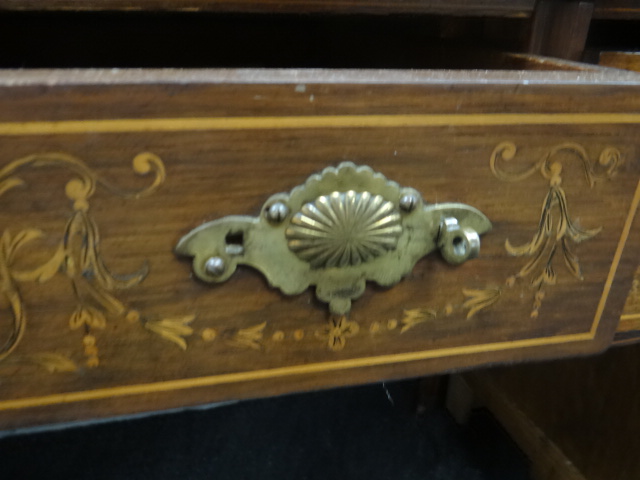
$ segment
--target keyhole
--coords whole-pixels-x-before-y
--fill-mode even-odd
[[[244,252],[244,232],[240,231],[238,232],[230,231],[225,237],[226,248],[225,249],[226,253],[230,255],[242,255]]]

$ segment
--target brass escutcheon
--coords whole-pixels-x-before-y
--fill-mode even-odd
[[[176,248],[176,254],[193,257],[193,270],[198,278],[207,282],[218,283],[227,280],[234,272],[238,264],[251,266],[262,272],[270,284],[288,295],[300,294],[312,285],[316,285],[316,297],[329,304],[331,314],[344,315],[349,312],[352,300],[361,296],[368,280],[383,286],[394,285],[410,272],[420,258],[438,249],[447,263],[458,264],[479,255],[480,235],[491,229],[491,223],[483,213],[473,207],[460,203],[426,204],[416,189],[404,188],[368,167],[345,162],[336,167],[327,168],[290,192],[275,194],[265,203],[260,216],[228,216],[199,226],[182,238]]]

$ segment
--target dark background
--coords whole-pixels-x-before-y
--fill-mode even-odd
[[[0,479],[17,479],[208,479],[339,480],[344,479],[395,480],[529,480],[527,460],[486,411],[477,409],[465,426],[458,426],[436,398],[427,399],[432,406],[421,414],[417,414],[418,381],[406,381],[241,402],[204,410],[195,410],[51,431],[10,436],[0,440]]]

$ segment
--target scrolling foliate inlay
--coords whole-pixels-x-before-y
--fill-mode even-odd
[[[596,161],[590,159],[584,147],[574,143],[564,143],[552,148],[526,170],[513,172],[505,169],[503,163],[515,159],[516,147],[512,142],[505,142],[498,145],[491,154],[490,169],[494,176],[500,180],[510,182],[522,181],[538,173],[547,183],[548,188],[542,202],[538,226],[529,242],[515,247],[508,238],[505,242],[506,253],[511,256],[527,258],[525,264],[505,281],[503,286],[476,289],[463,287],[459,301],[451,300],[441,308],[422,307],[404,310],[400,320],[391,319],[384,322],[372,321],[368,327],[368,334],[373,335],[389,334],[395,331],[398,335],[455,315],[463,315],[468,319],[498,302],[506,292],[519,282],[527,280],[533,291],[533,304],[530,317],[537,318],[545,296],[545,287],[555,285],[559,260],[568,274],[579,280],[584,279],[579,259],[575,251],[576,246],[598,235],[603,227],[585,229],[578,226],[570,214],[566,192],[563,187],[563,161],[573,158],[580,162],[588,187],[595,188],[597,181],[612,179],[621,163],[621,153],[613,147],[604,147]],[[364,332],[359,323],[343,315],[333,314],[325,328],[314,332],[314,337],[325,342],[329,349],[335,351],[344,349],[348,338],[361,336]],[[291,227],[287,234],[288,240],[293,243],[295,254],[314,262],[317,258],[306,254],[304,238],[298,236],[295,228]],[[389,216],[383,201],[375,201],[373,197],[360,199],[354,195],[354,203],[365,202],[371,209],[375,218]],[[259,349],[262,344],[256,340],[244,339],[245,334],[241,330],[228,344]],[[395,237],[386,232],[380,236],[372,235],[382,243],[393,243]],[[217,337],[217,332],[207,327],[202,333],[202,338],[211,341]],[[275,344],[290,336],[282,331],[276,331],[270,338]],[[265,323],[246,330],[262,338]],[[321,200],[327,205],[345,200],[337,196]],[[290,337],[299,341],[305,336],[303,330],[298,330]],[[304,216],[312,215],[311,211],[300,213],[300,222],[294,222],[294,227],[304,223]],[[394,224],[392,215],[388,223]]]
[[[574,250],[576,245],[589,240],[599,234],[603,227],[586,229],[579,227],[570,215],[566,193],[562,185],[563,159],[575,158],[580,162],[588,186],[593,189],[598,181],[613,179],[621,163],[621,152],[612,146],[605,147],[595,161],[590,159],[584,147],[575,143],[564,143],[553,147],[526,170],[512,171],[505,169],[503,163],[514,160],[518,148],[511,142],[502,142],[494,149],[490,158],[490,169],[495,177],[506,182],[516,182],[525,180],[538,172],[548,183],[548,190],[542,202],[538,226],[530,241],[522,245],[514,246],[507,238],[505,242],[505,250],[511,256],[528,258],[527,262],[515,273],[507,278],[503,286],[476,289],[462,288],[462,294],[465,300],[455,304],[451,302],[439,310],[427,307],[405,310],[401,320],[403,333],[419,324],[427,324],[441,317],[447,317],[455,313],[466,312],[466,318],[471,319],[479,312],[497,303],[505,293],[519,282],[527,279],[534,292],[530,318],[537,318],[545,296],[545,287],[556,285],[558,257],[562,258],[565,271],[581,282],[584,278],[579,259]],[[635,299],[640,303],[638,288],[639,282],[637,277],[626,307]],[[370,331],[376,332],[380,329],[376,323]],[[570,155],[559,158],[562,153]]]
[[[602,227],[580,228],[570,214],[569,203],[563,185],[563,163],[571,158],[580,161],[588,187],[594,188],[599,180],[612,179],[621,163],[620,151],[612,147],[605,147],[596,160],[591,160],[583,146],[572,143],[565,143],[554,147],[526,169],[517,171],[504,167],[516,158],[516,146],[509,141],[496,146],[490,158],[490,170],[497,179],[507,182],[518,182],[539,174],[547,184],[537,225],[529,242],[516,246],[508,239],[504,242],[507,255],[526,259],[523,265],[501,285],[478,289],[463,288],[458,300],[451,299],[441,308],[422,307],[404,310],[401,317],[385,321],[359,322],[342,315],[332,315],[324,328],[313,326],[287,331],[269,328],[265,322],[243,328],[219,326],[202,328],[197,335],[204,344],[225,345],[250,351],[269,350],[284,342],[320,341],[333,352],[344,349],[348,340],[366,335],[400,334],[423,328],[453,315],[464,315],[468,319],[498,302],[517,283],[526,281],[534,291],[531,318],[538,317],[547,288],[555,284],[558,270],[564,270],[578,280],[582,280],[583,272],[575,249],[577,245],[598,235]],[[116,290],[131,288],[143,281],[149,272],[145,265],[131,275],[121,277],[109,272],[99,251],[100,238],[97,225],[89,212],[89,201],[98,185],[117,195],[134,200],[152,194],[165,180],[164,164],[155,154],[143,153],[134,158],[133,170],[138,175],[153,174],[154,178],[150,186],[141,191],[125,192],[107,183],[79,159],[65,154],[34,155],[14,161],[0,171],[0,196],[25,183],[17,174],[29,169],[47,167],[64,167],[76,176],[66,183],[65,194],[73,205],[71,217],[64,227],[63,238],[47,262],[29,270],[20,269],[16,261],[17,252],[26,245],[44,237],[40,229],[25,229],[16,233],[6,229],[0,238],[0,306],[11,312],[13,323],[9,336],[0,348],[0,361],[10,356],[23,338],[27,322],[26,309],[18,286],[24,282],[44,283],[59,275],[67,277],[77,302],[75,310],[69,313],[68,327],[81,333],[84,362],[90,368],[100,363],[97,334],[112,320],[120,318],[136,323],[183,349],[187,349],[187,338],[194,336],[193,314],[174,318],[149,318],[121,302],[115,294]],[[370,252],[364,247],[349,258],[351,263],[359,263],[397,241],[396,232],[391,228],[379,233],[366,227],[381,217],[392,226],[397,223],[392,209],[377,197],[347,192],[345,197],[319,197],[318,201],[331,205],[349,200],[367,214],[357,218],[369,233],[368,244],[374,244],[377,250]],[[315,214],[314,210],[302,211],[285,234],[289,247],[299,257],[318,264],[336,256],[333,243],[327,241],[326,250],[332,255],[321,255],[305,246],[307,239],[299,227]],[[53,372],[75,371],[78,367],[72,356],[59,352],[42,352],[19,358]]]
[[[186,349],[183,337],[192,333],[188,325],[193,316],[176,319],[151,320],[142,317],[138,311],[129,308],[115,296],[114,291],[130,288],[141,283],[149,273],[146,263],[134,273],[124,276],[113,274],[106,266],[100,252],[100,238],[98,226],[89,212],[89,201],[99,185],[114,194],[127,199],[138,199],[153,194],[165,180],[165,168],[160,158],[146,151],[133,158],[133,171],[139,175],[154,174],[152,184],[140,191],[124,191],[102,179],[80,159],[67,154],[53,153],[32,155],[13,161],[0,171],[0,195],[25,184],[19,173],[32,169],[51,167],[63,167],[76,175],[66,183],[65,194],[72,202],[72,214],[64,228],[62,239],[49,260],[36,268],[21,270],[16,264],[17,252],[26,245],[46,236],[40,229],[26,229],[14,234],[6,228],[0,239],[0,283],[2,297],[6,302],[13,318],[12,330],[4,345],[0,349],[0,361],[14,352],[24,335],[27,323],[26,308],[20,292],[19,284],[23,282],[45,283],[60,273],[67,277],[77,303],[75,310],[70,313],[68,324],[70,329],[82,332],[82,342],[85,362],[88,367],[96,367],[99,363],[99,350],[95,334],[106,327],[109,318],[124,318],[132,322],[140,322],[148,329]],[[66,355],[54,352],[43,352],[24,358],[30,362],[40,365],[51,371],[75,371],[75,363]]]
[[[602,150],[597,160],[592,160],[583,146],[568,142],[553,147],[526,170],[512,171],[505,168],[506,163],[514,160],[517,149],[512,142],[503,142],[496,147],[490,156],[490,167],[494,177],[506,182],[516,182],[525,180],[538,172],[548,183],[548,190],[542,202],[538,226],[530,241],[522,245],[514,246],[508,238],[505,242],[505,249],[510,256],[529,258],[527,262],[513,275],[508,277],[503,288],[496,288],[477,290],[467,290],[463,293],[468,297],[466,305],[469,309],[468,317],[498,301],[504,289],[513,287],[519,281],[528,280],[531,287],[535,290],[530,318],[537,318],[545,296],[545,288],[556,284],[558,264],[558,257],[562,258],[565,270],[579,281],[584,279],[579,259],[575,251],[575,246],[596,236],[602,230],[601,226],[585,229],[578,226],[569,213],[569,206],[566,193],[562,185],[563,160],[570,158],[577,159],[582,167],[585,179],[590,188],[594,188],[598,181],[612,179],[621,164],[621,155],[618,149],[608,146]]]

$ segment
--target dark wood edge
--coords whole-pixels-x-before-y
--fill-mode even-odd
[[[571,71],[594,72],[600,72],[603,74],[608,74],[617,75],[621,69],[613,66],[600,65],[573,61],[539,55],[514,53],[507,53],[503,55],[508,59],[519,60],[524,67],[523,71],[543,69],[547,71]]]
[[[640,331],[632,331],[616,332],[614,338],[613,346],[621,346],[633,344],[640,342]]]
[[[276,13],[340,13],[377,14],[410,13],[468,16],[529,17],[535,5],[535,0],[364,0],[183,0],[138,0],[134,1],[122,0],[0,0],[0,10],[27,11],[164,11],[211,12]]]
[[[606,20],[629,20],[640,19],[640,6],[636,7],[628,7],[630,8],[607,6],[596,6],[593,13],[593,19]]]
[[[0,70],[0,87],[75,85],[152,84],[174,83],[179,84],[294,84],[299,83],[320,84],[401,84],[450,85],[453,81],[457,84],[488,85],[512,84],[555,85],[636,85],[640,84],[640,74],[611,68],[599,67],[588,71],[464,70],[390,70],[374,69],[370,70],[332,69],[35,69],[31,70],[17,69]]]

